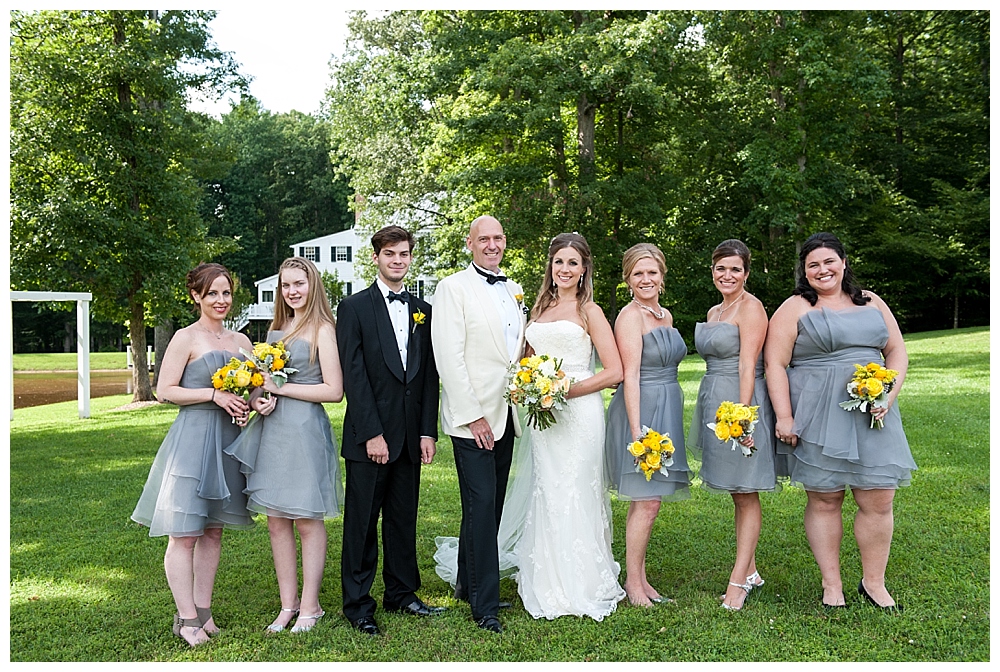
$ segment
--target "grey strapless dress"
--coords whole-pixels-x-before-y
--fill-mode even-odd
[[[758,359],[755,371],[754,390],[751,405],[758,405],[758,423],[753,435],[756,451],[748,458],[739,449],[733,450],[730,441],[720,441],[706,424],[715,422],[715,414],[722,401],[739,402],[739,373],[740,335],[738,326],[728,322],[696,323],[695,332],[695,345],[698,352],[706,361],[706,372],[700,383],[689,439],[692,453],[701,457],[702,464],[699,474],[705,489],[733,493],[772,491],[779,487],[776,481],[776,476],[787,476],[786,457],[775,454],[774,415],[766,389],[762,356]]]
[[[212,401],[180,406],[178,414],[156,454],[148,477],[131,519],[150,528],[149,536],[200,536],[207,527],[251,528],[254,524],[246,509],[245,482],[237,461],[223,454],[223,449],[239,437],[240,428],[232,422],[231,416]],[[186,365],[179,386],[191,389],[212,387],[211,375],[238,354],[225,351],[211,351]]]
[[[787,373],[794,423],[793,430],[799,437],[797,447],[791,451],[789,459],[792,481],[811,491],[824,492],[842,491],[847,487],[862,489],[893,489],[910,484],[910,472],[916,469],[902,425],[898,405],[893,404],[884,419],[884,429],[870,428],[870,414],[856,411],[846,411],[837,404],[849,399],[847,385],[855,371],[854,365],[875,362],[885,365],[881,351],[888,339],[888,329],[880,311],[872,307],[854,307],[838,311],[823,309],[810,310],[799,319],[798,332]]]
[[[659,432],[668,434],[674,445],[673,465],[668,468],[669,476],[654,473],[650,481],[646,481],[645,476],[635,471],[634,459],[625,447],[632,439],[624,401],[624,387],[619,385],[608,407],[604,453],[606,474],[621,500],[677,500],[690,498],[691,473],[686,458],[683,423],[683,394],[677,379],[677,366],[688,352],[683,340],[676,328],[659,327],[643,335],[640,368],[640,423]]]
[[[242,463],[241,468],[247,479],[248,508],[252,511],[278,517],[320,519],[337,517],[342,510],[344,495],[340,474],[339,459],[329,419],[322,404],[279,396],[274,410],[269,416],[255,416],[240,436],[226,451]],[[310,343],[301,338],[285,344],[290,356],[290,365],[299,371],[289,376],[289,381],[298,384],[321,384],[322,376],[319,361],[309,362]],[[283,331],[270,331],[267,336],[268,343],[282,339]]]

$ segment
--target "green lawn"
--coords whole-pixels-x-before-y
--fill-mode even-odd
[[[169,633],[173,606],[161,563],[166,539],[153,539],[129,518],[158,447],[177,411],[170,405],[126,412],[113,410],[130,400],[125,396],[92,400],[92,419],[78,420],[75,402],[18,410],[10,430],[10,660],[15,661],[606,661],[989,661],[989,329],[982,328],[918,334],[906,338],[912,364],[899,403],[919,471],[896,498],[896,529],[886,583],[906,611],[894,616],[865,606],[851,590],[861,572],[849,517],[841,561],[849,608],[832,614],[820,609],[820,578],[802,529],[805,493],[792,487],[762,497],[765,517],[757,561],[767,585],[749,597],[743,612],[726,612],[718,606],[734,556],[731,500],[694,488],[691,500],[664,505],[653,532],[648,561],[651,582],[677,602],[647,610],[623,605],[602,623],[571,617],[536,622],[522,610],[513,582],[503,581],[501,597],[515,604],[501,615],[506,632],[499,637],[480,632],[433,571],[434,536],[457,534],[461,510],[450,443],[442,440],[435,464],[423,470],[418,540],[425,601],[452,608],[444,616],[426,620],[376,613],[385,636],[373,639],[355,633],[339,613],[341,520],[329,521],[330,550],[321,600],[328,614],[309,635],[264,636],[263,630],[280,608],[265,521],[249,532],[226,532],[213,609],[224,634],[194,651]],[[692,356],[680,368],[690,416],[703,364]],[[615,557],[623,560],[625,503],[614,502]],[[344,405],[327,407],[339,438]]]
[[[73,353],[21,353],[13,355],[13,371],[36,371],[77,370],[77,353]],[[90,353],[89,358],[91,370],[127,369],[126,353],[122,352]]]

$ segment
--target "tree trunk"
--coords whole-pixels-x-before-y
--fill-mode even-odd
[[[585,92],[578,97],[577,108],[577,139],[579,158],[579,169],[580,183],[584,184],[592,181],[595,171],[595,129],[597,105],[590,102]]]
[[[154,330],[154,347],[155,357],[153,383],[153,388],[157,385],[164,354],[168,344],[174,333],[174,325],[172,320],[168,318],[163,320]]]
[[[954,297],[953,318],[953,328],[956,329],[959,327],[959,295],[956,290]]]
[[[148,370],[148,363],[146,353],[147,344],[144,321],[145,305],[138,295],[134,295],[129,299],[130,307],[130,321],[129,328],[133,368],[133,402],[157,401],[152,392]]]

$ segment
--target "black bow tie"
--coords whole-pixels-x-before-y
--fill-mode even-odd
[[[482,276],[487,280],[488,284],[493,285],[499,282],[506,282],[507,279],[506,276],[495,274],[490,274],[479,268],[477,265],[473,264],[474,269]]]
[[[396,293],[390,290],[387,295],[387,299],[389,303],[397,300],[403,303],[408,303],[410,297],[409,293],[405,290],[399,293]]]

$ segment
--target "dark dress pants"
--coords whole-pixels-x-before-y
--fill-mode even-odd
[[[499,608],[499,568],[497,537],[512,459],[514,440],[513,418],[509,409],[503,438],[495,442],[493,451],[478,448],[475,440],[451,436],[462,502],[462,520],[459,540],[458,573],[455,596],[469,601],[473,618],[477,620],[487,616],[497,616]]]
[[[384,582],[383,607],[387,610],[394,610],[411,604],[421,583],[416,555],[416,528],[419,492],[420,464],[411,463],[404,455],[393,462],[383,465],[370,461],[361,462],[346,460],[346,480],[343,531],[342,568],[343,613],[351,621],[375,614],[376,603],[370,594],[378,563],[378,543],[377,528],[380,511],[382,516],[383,576]]]

